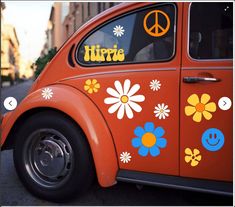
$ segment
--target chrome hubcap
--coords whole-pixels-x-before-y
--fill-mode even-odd
[[[59,132],[53,129],[40,129],[31,134],[27,140],[26,144],[24,148],[24,152],[25,166],[28,173],[32,179],[40,185],[51,188],[61,186],[69,177],[73,168],[73,154],[72,149],[67,139]]]

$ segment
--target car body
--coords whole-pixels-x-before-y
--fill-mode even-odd
[[[191,3],[187,2],[169,3],[147,3],[123,3],[104,12],[83,26],[66,42],[35,82],[27,96],[14,111],[6,114],[2,122],[2,134],[1,145],[6,148],[15,143],[17,133],[25,122],[40,113],[43,118],[42,112],[63,114],[69,120],[79,126],[86,138],[94,164],[96,175],[101,186],[106,187],[114,185],[117,181],[121,181],[198,190],[215,193],[232,194],[232,148],[233,144],[232,131],[232,47],[231,33],[232,29],[231,3]],[[226,26],[217,25],[211,18],[221,18]],[[54,142],[53,147],[65,153],[54,139],[47,142]],[[208,8],[211,12],[211,16],[206,18]],[[43,195],[39,193],[43,198],[52,199]],[[18,137],[18,149],[21,142]],[[210,23],[211,27],[204,27]],[[29,130],[31,125],[27,121]],[[47,150],[45,154],[51,154]]]

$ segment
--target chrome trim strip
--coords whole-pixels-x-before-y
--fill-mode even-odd
[[[227,66],[220,66],[222,67],[218,66],[214,66],[216,67],[210,66],[208,67],[182,67],[181,70],[207,70],[205,69],[212,70],[233,70],[233,67]]]
[[[189,45],[190,29],[190,17],[191,7],[192,3],[199,3],[197,2],[191,2],[188,8],[188,18],[187,16],[188,24],[187,39],[187,55],[190,60],[197,62],[213,62],[224,61],[222,62],[227,61],[232,61],[233,59],[234,58],[226,59],[196,59],[190,56],[189,49]]]
[[[61,82],[74,79],[81,78],[89,76],[107,75],[112,74],[125,73],[142,72],[148,72],[165,71],[175,71],[178,69],[176,68],[162,68],[158,69],[142,69],[124,70],[108,71],[104,72],[104,71],[92,73],[88,73],[80,75],[78,75],[66,78],[58,81],[59,82]],[[88,71],[86,68],[85,71]]]
[[[233,194],[234,193],[230,193],[221,191],[217,190],[219,191],[209,189],[205,189],[201,188],[187,186],[172,184],[167,184],[159,182],[156,182],[146,181],[138,179],[128,178],[118,176],[116,177],[117,181],[129,182],[131,183],[144,184],[154,186],[159,186],[171,188],[177,189],[188,190],[203,192],[208,193],[212,193],[214,194],[232,196]]]

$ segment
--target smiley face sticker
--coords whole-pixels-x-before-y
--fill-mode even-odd
[[[225,141],[224,136],[224,135],[219,129],[213,128],[209,128],[211,129],[206,130],[203,134],[201,139],[203,147],[209,151],[216,151],[220,150],[223,146]]]

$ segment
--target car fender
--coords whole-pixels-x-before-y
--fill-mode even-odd
[[[46,88],[36,90],[27,96],[17,107],[14,111],[6,115],[3,120],[2,125],[2,133],[1,146],[3,145],[14,124],[24,113],[32,109],[47,107],[48,108],[52,108],[61,111],[69,116],[81,127],[85,134],[89,143],[93,157],[97,175],[98,180],[101,186],[105,187],[110,186],[116,183],[116,174],[118,170],[118,164],[116,155],[115,146],[113,140],[112,135],[104,118],[99,110],[93,102],[84,94],[80,91],[70,86],[60,84],[57,84],[46,87],[51,89],[53,93],[51,99],[44,99],[42,95],[42,90]]]

